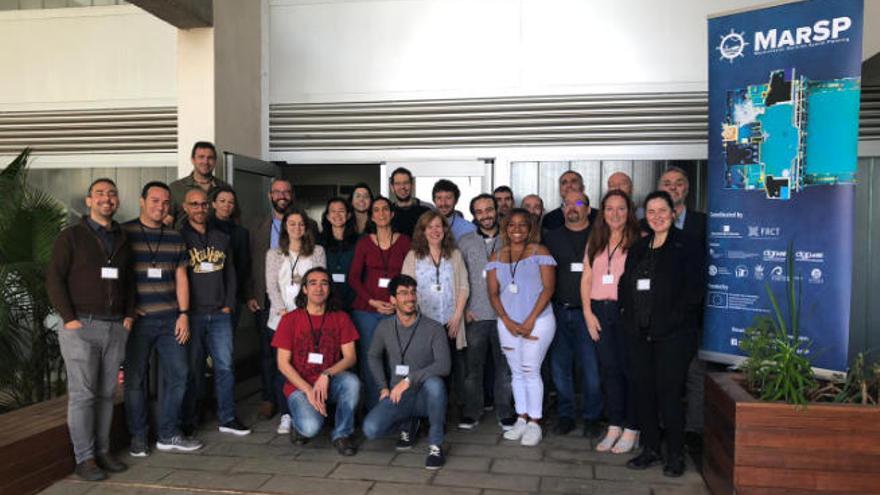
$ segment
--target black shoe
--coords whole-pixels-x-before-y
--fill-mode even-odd
[[[597,438],[603,434],[604,429],[600,421],[596,420],[589,420],[585,420],[583,431],[583,436],[590,438]]]
[[[684,474],[685,468],[685,462],[683,456],[676,456],[671,459],[664,465],[663,472],[664,476],[676,478],[680,477]]]
[[[437,470],[443,467],[445,463],[445,458],[441,447],[436,445],[429,445],[429,452],[425,462],[425,468],[429,470]]]
[[[410,451],[415,443],[415,439],[413,434],[405,430],[400,431],[398,439],[395,447],[396,451]]]
[[[302,446],[308,443],[310,439],[306,437],[299,435],[295,427],[291,425],[289,433],[289,439],[290,443],[296,446]]]
[[[128,466],[111,455],[109,454],[99,454],[95,456],[96,465],[106,472],[115,473],[126,471]]]
[[[517,416],[513,416],[499,420],[499,425],[503,431],[507,431],[512,429],[517,420]]]
[[[354,456],[357,451],[350,438],[351,437],[341,437],[331,442],[337,450],[340,455],[347,456]]]
[[[150,450],[148,445],[145,439],[140,437],[134,436],[136,437],[132,437],[130,445],[129,454],[133,457],[148,457],[150,454]]]
[[[472,430],[478,426],[479,421],[473,418],[465,416],[461,418],[458,424],[458,428],[464,430]]]
[[[575,429],[575,423],[573,419],[565,417],[560,417],[557,421],[555,427],[554,425],[553,433],[557,435],[566,435],[570,432]]]
[[[107,475],[97,464],[94,458],[90,458],[77,464],[74,473],[80,478],[85,481],[101,481],[107,479]]]
[[[661,462],[663,457],[657,452],[646,447],[643,450],[641,454],[630,460],[626,464],[627,468],[637,470],[643,470]]]
[[[226,423],[222,424],[218,428],[221,433],[227,433],[232,434],[238,436],[245,436],[250,434],[251,430],[242,424],[238,418],[234,418],[234,419]]]

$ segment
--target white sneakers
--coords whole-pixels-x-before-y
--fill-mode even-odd
[[[524,446],[536,446],[542,439],[542,428],[537,422],[528,422],[524,419],[519,417],[510,430],[505,431],[503,435],[504,439],[513,441],[520,440],[520,444]]]
[[[289,434],[290,432],[292,420],[291,416],[288,414],[283,414],[280,418],[279,424],[276,430],[278,434]]]

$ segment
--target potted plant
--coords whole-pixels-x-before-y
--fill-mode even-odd
[[[867,370],[864,353],[857,357],[844,382],[826,381],[815,378],[809,359],[810,341],[800,335],[799,317],[800,289],[795,273],[792,251],[789,247],[787,262],[789,275],[784,298],[777,298],[768,285],[767,292],[772,308],[771,316],[758,316],[740,346],[748,357],[741,367],[743,373],[710,373],[706,381],[703,474],[712,492],[717,494],[830,493],[880,493],[880,398],[880,365]]]

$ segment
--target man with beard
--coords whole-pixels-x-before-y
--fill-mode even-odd
[[[274,332],[267,325],[270,310],[266,286],[265,267],[266,254],[269,249],[277,249],[282,228],[281,221],[285,212],[291,204],[293,199],[292,185],[288,180],[277,178],[272,180],[268,197],[272,205],[272,215],[264,220],[254,229],[250,238],[251,264],[251,275],[245,295],[248,309],[255,314],[256,328],[261,332],[260,355],[262,390],[262,402],[259,409],[259,416],[267,420],[274,415],[276,407],[286,411],[286,403],[281,390],[283,382],[277,370],[275,352],[271,345]],[[279,425],[279,434],[289,434],[290,419],[285,424]]]
[[[544,214],[544,206],[542,198],[536,194],[529,194],[521,199],[521,207],[525,209],[540,223]]]
[[[476,231],[476,228],[474,224],[465,220],[460,212],[456,211],[455,207],[460,197],[460,190],[454,182],[446,179],[441,179],[436,182],[432,191],[432,199],[438,212],[442,214],[447,220],[450,226],[450,230],[457,242],[465,234]]]
[[[516,420],[512,406],[512,395],[510,370],[501,351],[497,329],[497,316],[489,301],[487,289],[485,268],[493,252],[500,250],[503,244],[498,237],[497,211],[494,198],[488,194],[481,194],[471,199],[470,208],[478,231],[466,234],[459,240],[458,245],[467,266],[471,291],[466,314],[466,338],[468,345],[463,351],[456,354],[456,358],[461,360],[456,368],[464,371],[464,405],[458,427],[464,430],[472,430],[477,426],[484,407],[484,370],[490,357],[494,365],[494,399],[496,416],[503,430],[511,429]]]
[[[232,187],[227,183],[213,175],[217,161],[217,152],[213,143],[206,141],[198,141],[193,146],[191,153],[191,162],[193,166],[193,172],[187,176],[177,180],[169,184],[172,198],[171,210],[163,222],[167,226],[182,227],[185,214],[182,205],[186,192],[194,188],[203,190],[210,197],[217,187]]]
[[[573,170],[568,170],[561,175],[559,179],[559,192],[560,198],[564,203],[564,198],[571,192],[584,193],[585,188],[581,174]],[[563,210],[564,205],[549,212],[544,217],[541,224],[542,228],[547,231],[557,229],[565,224],[565,216]],[[588,221],[591,223],[595,221],[596,214],[596,210],[588,207]]]
[[[497,186],[493,191],[493,196],[497,206],[498,219],[499,221],[505,217],[514,206],[514,198],[512,189],[505,185]]]
[[[236,277],[232,255],[231,238],[220,230],[208,227],[208,197],[202,189],[191,189],[186,193],[183,206],[188,219],[180,231],[186,245],[188,257],[187,271],[190,291],[190,341],[188,345],[189,368],[187,386],[181,413],[181,424],[185,435],[192,436],[198,425],[200,392],[203,388],[207,352],[213,361],[214,384],[220,432],[241,436],[248,435],[251,431],[235,416],[232,312],[236,302]]]
[[[394,206],[394,216],[392,222],[393,231],[412,237],[414,228],[420,216],[425,212],[430,210],[430,207],[417,198],[412,195],[414,184],[412,173],[407,168],[399,167],[392,172],[389,181],[391,189],[396,199]]]
[[[546,233],[544,243],[557,262],[556,271],[556,286],[553,296],[553,305],[556,321],[556,331],[550,351],[551,373],[557,391],[558,409],[558,418],[554,433],[564,435],[575,428],[575,412],[576,408],[574,370],[580,369],[583,400],[584,436],[596,437],[600,432],[599,420],[602,413],[602,403],[596,347],[588,332],[583,313],[580,291],[580,282],[583,271],[583,263],[586,246],[592,227],[588,214],[590,210],[589,201],[583,192],[571,190],[564,197],[563,208],[565,224],[559,228]]]

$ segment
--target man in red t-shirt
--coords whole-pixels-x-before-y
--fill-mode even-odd
[[[358,338],[357,331],[347,314],[339,309],[339,303],[332,295],[332,285],[329,273],[323,267],[315,267],[305,273],[301,291],[296,300],[297,309],[285,315],[280,322],[272,342],[277,349],[277,368],[287,378],[284,388],[293,422],[291,442],[303,443],[319,434],[327,414],[327,402],[336,403],[335,424],[330,440],[341,455],[350,456],[357,452],[350,438],[354,430],[354,414],[360,397],[360,382],[357,376],[347,370],[356,364],[355,342]]]

